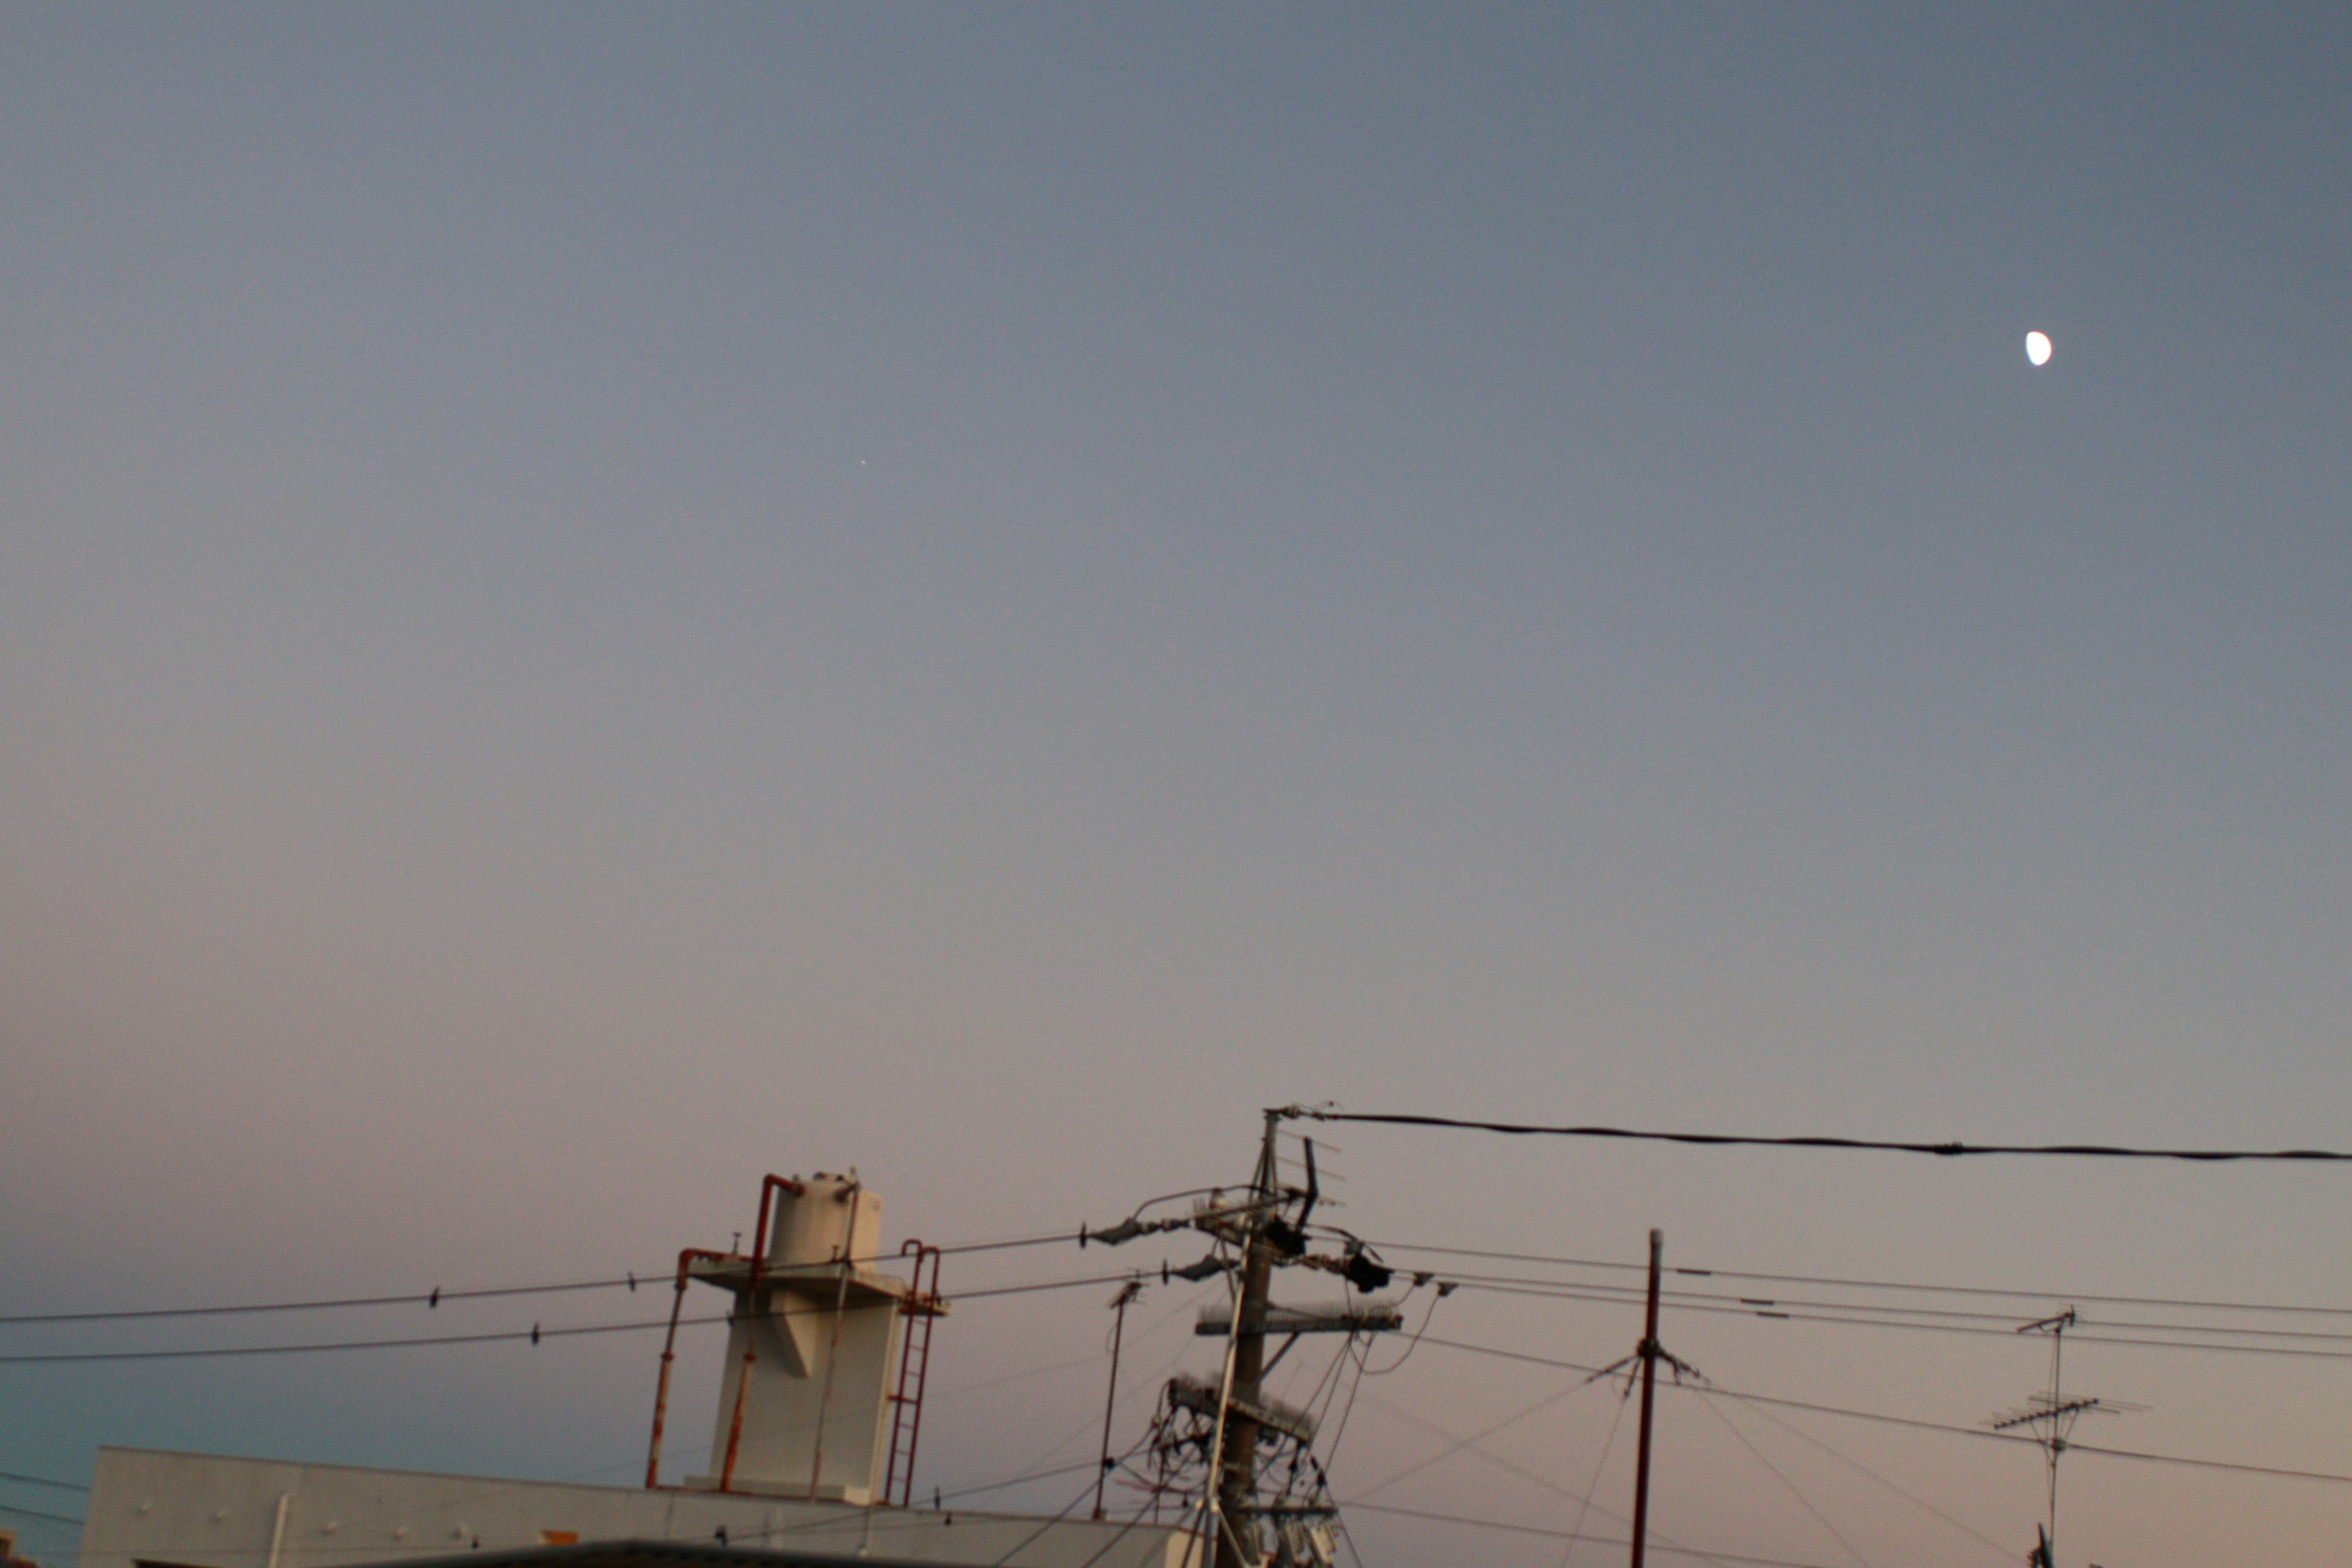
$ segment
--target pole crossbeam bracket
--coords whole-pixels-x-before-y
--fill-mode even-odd
[[[1391,1332],[1401,1330],[1403,1320],[1402,1310],[1393,1302],[1378,1301],[1360,1303],[1345,1302],[1319,1307],[1286,1307],[1267,1303],[1255,1312],[1244,1310],[1242,1321],[1244,1331],[1264,1334],[1297,1334]],[[1194,1331],[1200,1336],[1225,1336],[1231,1330],[1234,1315],[1229,1307],[1212,1305],[1202,1309]]]

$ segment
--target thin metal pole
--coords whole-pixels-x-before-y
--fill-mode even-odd
[[[1105,1517],[1105,1487],[1110,1468],[1109,1448],[1125,1314],[1128,1307],[1139,1292],[1140,1285],[1131,1280],[1121,1289],[1113,1305],[1116,1314],[1105,1417],[1098,1468],[1097,1494],[1092,1517],[1098,1521]]]
[[[1653,1229],[1650,1234],[1650,1258],[1644,1335],[1638,1351],[1643,1363],[1634,1510],[1632,1527],[1631,1568],[1643,1568],[1648,1512],[1655,1368],[1659,1350],[1658,1332],[1663,1245],[1663,1230]]]
[[[2053,1412],[2049,1457],[2049,1526],[2045,1568],[2055,1568],[2056,1505],[2057,1501],[2059,1457],[2064,1447],[2062,1426],[2064,1417],[2058,1413],[2062,1391],[2061,1374],[2064,1325],[2062,1321],[2054,1328],[2051,1401]]]
[[[720,1255],[696,1248],[681,1251],[674,1289],[673,1306],[663,1350],[651,1433],[646,1485],[649,1489],[658,1485],[659,1461],[666,1421],[667,1403],[675,1355],[675,1341],[688,1280],[689,1260],[698,1257],[718,1258]]]

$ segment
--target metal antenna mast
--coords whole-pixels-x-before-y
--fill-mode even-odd
[[[2076,1311],[2071,1307],[2063,1312],[2019,1327],[2017,1333],[2047,1333],[2053,1341],[2053,1356],[2049,1392],[2030,1397],[2027,1408],[1990,1421],[1990,1430],[2002,1431],[2022,1426],[2031,1427],[2046,1451],[2048,1476],[2048,1518],[2042,1539],[2031,1559],[2041,1568],[2055,1568],[2056,1521],[2059,1459],[2065,1449],[2076,1421],[2084,1411],[2116,1409],[2096,1397],[2080,1397],[2070,1401],[2062,1396],[2063,1334],[2076,1322]]]
[[[1116,1315],[1112,1341],[1108,1386],[1093,1518],[1099,1521],[1105,1517],[1104,1492],[1108,1474],[1113,1467],[1109,1452],[1113,1416],[1116,1406],[1118,1372],[1127,1309],[1140,1294],[1143,1287],[1139,1279],[1130,1279],[1123,1285],[1111,1304]]]

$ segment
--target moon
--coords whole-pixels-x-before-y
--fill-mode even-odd
[[[2026,355],[2031,364],[2038,368],[2049,363],[2053,352],[2052,341],[2046,333],[2037,330],[2027,332],[2024,342]]]

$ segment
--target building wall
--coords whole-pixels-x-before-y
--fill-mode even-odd
[[[976,1568],[1199,1568],[1191,1537],[1170,1528],[922,1509],[873,1508],[730,1494],[489,1479],[110,1447],[100,1449],[82,1538],[79,1568],[134,1568],[141,1563],[194,1568],[355,1568],[468,1551],[625,1540],[726,1541],[729,1544],[878,1556]]]

